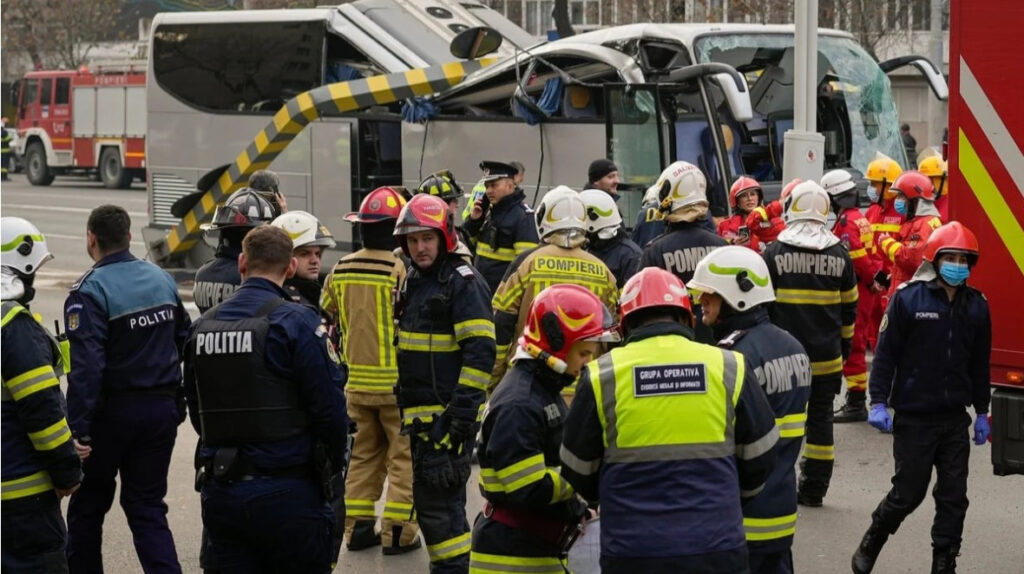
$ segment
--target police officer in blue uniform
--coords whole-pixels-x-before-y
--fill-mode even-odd
[[[60,345],[30,313],[27,306],[35,296],[32,286],[36,271],[53,256],[48,252],[45,238],[33,224],[21,218],[5,217],[0,222],[2,247],[2,306],[0,326],[2,358],[2,388],[0,392],[0,438],[2,442],[2,485],[0,558],[3,572],[33,574],[41,572],[67,572],[65,524],[60,510],[59,499],[74,492],[82,479],[81,464],[72,442],[58,379],[66,365]]]
[[[412,434],[414,510],[427,545],[432,573],[464,573],[468,571],[471,536],[465,513],[466,483],[470,475],[470,461],[492,367],[496,358],[495,336],[490,297],[486,283],[478,271],[454,254],[457,242],[453,215],[446,203],[436,196],[418,193],[402,208],[394,232],[404,253],[412,263],[396,304],[399,378],[396,392],[402,415],[403,433]]]
[[[104,205],[93,210],[87,222],[87,251],[96,264],[73,285],[64,307],[66,327],[71,349],[72,369],[68,377],[68,407],[70,427],[83,460],[84,479],[80,490],[72,496],[68,510],[68,558],[71,572],[102,572],[101,542],[103,520],[113,501],[117,478],[120,474],[120,498],[143,569],[147,572],[181,572],[166,515],[167,474],[178,427],[184,417],[181,390],[180,351],[186,339],[190,321],[171,276],[153,264],[137,259],[129,251],[131,220],[120,206]]]
[[[792,545],[797,517],[796,481],[795,466],[799,457],[811,388],[810,359],[799,342],[790,334],[770,322],[767,308],[775,299],[767,265],[755,251],[743,246],[727,246],[712,252],[699,262],[688,288],[700,292],[704,323],[712,327],[720,346],[741,353],[763,389],[774,412],[780,438],[775,448],[778,460],[762,491],[743,505],[743,519],[752,574],[789,574],[793,573]]]
[[[246,235],[239,267],[245,282],[234,296],[203,315],[192,328],[185,356],[185,390],[192,424],[200,434],[200,449],[203,522],[209,536],[211,557],[221,572],[329,572],[332,564],[334,513],[328,503],[330,478],[343,465],[348,422],[343,391],[344,375],[316,311],[288,300],[282,284],[296,269],[291,240],[281,228],[263,225]]]

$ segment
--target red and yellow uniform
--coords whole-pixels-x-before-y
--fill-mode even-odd
[[[869,331],[871,327],[871,314],[876,304],[876,298],[871,289],[875,274],[880,270],[882,264],[873,256],[874,248],[874,235],[870,223],[856,207],[845,209],[840,215],[832,231],[848,250],[857,276],[858,294],[857,314],[850,353],[842,368],[848,390],[866,392],[867,384],[866,351]]]

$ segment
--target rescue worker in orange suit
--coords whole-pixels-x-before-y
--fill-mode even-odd
[[[561,454],[562,474],[589,503],[601,502],[600,565],[604,574],[744,573],[749,571],[741,505],[761,492],[775,464],[779,433],[773,413],[753,371],[739,353],[694,342],[689,297],[681,280],[662,269],[645,268],[624,286],[620,307],[627,342],[589,364],[565,422]]]
[[[497,350],[497,357],[491,377],[489,392],[493,392],[504,375],[517,335],[522,333],[532,299],[547,286],[558,283],[570,283],[580,285],[592,292],[611,308],[617,304],[618,294],[615,276],[602,261],[582,248],[586,240],[586,208],[578,192],[566,186],[559,186],[545,194],[535,213],[537,230],[541,245],[517,257],[495,293],[492,302]],[[564,391],[569,401],[575,388],[571,386]]]
[[[871,204],[865,212],[865,216],[871,224],[874,237],[874,256],[881,264],[881,272],[874,278],[885,291],[890,287],[891,261],[880,252],[879,247],[882,239],[888,235],[897,234],[906,218],[894,208],[895,193],[891,191],[891,184],[902,174],[902,169],[896,161],[879,153],[874,160],[869,163],[865,176],[868,181],[867,194]],[[888,301],[888,294],[883,291],[879,295],[871,316],[871,326],[868,332],[868,347],[874,349],[877,338],[878,328]]]
[[[743,505],[744,524],[752,574],[793,574],[792,544],[797,520],[796,480],[795,466],[800,454],[811,387],[810,359],[799,342],[791,335],[770,322],[767,308],[776,299],[765,261],[751,250],[737,246],[727,246],[712,252],[700,262],[688,287],[701,293],[704,322],[713,328],[720,347],[741,353],[754,373],[774,412],[780,438],[775,448],[779,460],[760,493]]]
[[[726,241],[713,232],[707,230],[702,223],[707,220],[709,203],[706,194],[706,178],[697,166],[680,160],[672,164],[662,172],[656,185],[659,189],[660,209],[665,212],[666,232],[645,247],[641,259],[640,267],[658,267],[666,270],[678,277],[684,284],[689,281],[698,262],[709,252],[719,247],[726,245]],[[695,329],[697,342],[710,344],[715,342],[711,329],[699,323],[700,309],[698,304],[694,309],[698,322]]]
[[[586,504],[560,474],[559,456],[567,407],[560,395],[561,390],[576,381],[585,365],[601,353],[602,343],[619,341],[613,318],[598,298],[584,287],[569,284],[547,287],[531,302],[526,327],[517,344],[512,366],[491,398],[482,423],[482,439],[478,450],[480,461],[480,490],[487,503],[474,525],[470,572],[493,574],[499,572],[564,572],[563,545],[566,533],[574,531],[589,514]]]
[[[933,231],[943,224],[934,203],[934,191],[930,179],[917,171],[909,171],[904,173],[893,183],[892,188],[897,194],[894,204],[895,209],[908,219],[902,224],[898,234],[884,236],[878,246],[879,251],[893,264],[888,294],[890,298],[899,285],[910,279],[920,265],[926,242]]]
[[[858,194],[856,183],[849,171],[840,169],[828,172],[821,178],[821,185],[830,196],[832,212],[837,216],[832,231],[849,253],[858,279],[858,296],[857,313],[850,353],[843,365],[843,376],[846,382],[847,395],[845,404],[834,416],[834,423],[867,421],[866,397],[867,385],[867,366],[866,362],[867,332],[870,327],[871,312],[876,304],[876,297],[881,288],[874,279],[881,267],[877,260],[870,254],[874,250],[873,235],[870,224],[857,207]]]
[[[441,198],[419,193],[401,210],[394,232],[403,251],[413,262],[400,289],[396,306],[399,378],[397,393],[403,420],[403,433],[409,434],[412,444],[414,509],[427,546],[433,574],[468,572],[471,532],[465,516],[466,484],[472,471],[470,461],[491,370],[495,359],[494,327],[487,284],[479,272],[453,254],[456,244],[453,215]]]
[[[921,160],[918,165],[918,171],[927,176],[931,179],[935,193],[935,206],[939,213],[940,219],[945,222],[949,221],[948,214],[948,183],[947,162],[939,155],[931,155]]]
[[[893,295],[882,325],[872,371],[870,424],[884,432],[892,432],[895,469],[891,489],[872,514],[872,521],[851,561],[855,574],[870,573],[885,542],[926,497],[934,466],[937,475],[933,491],[936,510],[932,528],[932,574],[954,574],[968,505],[967,488],[971,418],[965,407],[973,406],[976,414],[973,439],[976,446],[983,446],[992,433],[987,416],[990,404],[991,315],[983,293],[965,283],[980,254],[977,239],[972,232],[957,221],[936,229],[926,243],[922,264],[910,282],[903,284]],[[891,407],[895,414],[891,416],[886,407]]]
[[[406,265],[394,252],[398,245],[393,235],[396,219],[405,201],[399,191],[382,186],[365,196],[358,212],[348,214],[345,219],[357,225],[363,248],[340,259],[326,280],[320,301],[321,308],[337,327],[343,362],[348,365],[349,375],[345,391],[349,417],[357,424],[348,474],[345,481],[345,513],[344,536],[349,552],[381,545],[384,555],[400,554],[419,548],[418,527],[414,519],[411,448],[409,436],[401,434],[401,419],[394,392],[398,376],[398,365],[394,348],[393,294],[406,276]],[[379,532],[376,527],[375,503],[381,497],[386,477],[388,485]]]
[[[806,437],[798,488],[798,502],[802,505],[816,507],[822,505],[830,483],[835,457],[833,430],[833,401],[841,389],[843,362],[849,354],[854,331],[858,297],[857,278],[851,257],[838,238],[825,227],[830,209],[829,195],[814,181],[805,181],[795,187],[785,203],[787,227],[763,253],[777,297],[771,312],[772,322],[791,333],[803,346],[811,360],[812,382],[807,414]]]
[[[763,250],[763,243],[757,234],[747,224],[747,220],[750,214],[763,203],[763,191],[759,183],[753,178],[746,176],[740,176],[733,184],[730,189],[729,198],[732,215],[724,219],[718,224],[717,233],[730,244],[748,247],[759,253]],[[769,229],[773,226],[773,221],[761,222],[767,225]],[[761,223],[757,227],[760,232]]]
[[[745,224],[761,242],[767,244],[776,240],[778,236],[787,225],[782,217],[783,211],[783,202],[788,198],[792,191],[802,180],[798,178],[792,180],[782,188],[779,199],[766,204],[758,205],[747,215]]]

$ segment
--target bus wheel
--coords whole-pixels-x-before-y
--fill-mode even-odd
[[[121,162],[119,150],[117,148],[109,147],[103,150],[100,160],[100,175],[105,187],[112,189],[126,188],[130,186],[132,178],[130,173],[124,169]]]
[[[28,180],[34,185],[39,186],[47,186],[51,184],[55,178],[55,174],[48,166],[44,149],[42,143],[35,142],[29,145],[25,158],[25,169]]]

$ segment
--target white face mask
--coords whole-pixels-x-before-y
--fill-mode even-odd
[[[878,192],[873,186],[869,185],[866,189],[869,200],[873,203],[878,202]]]

